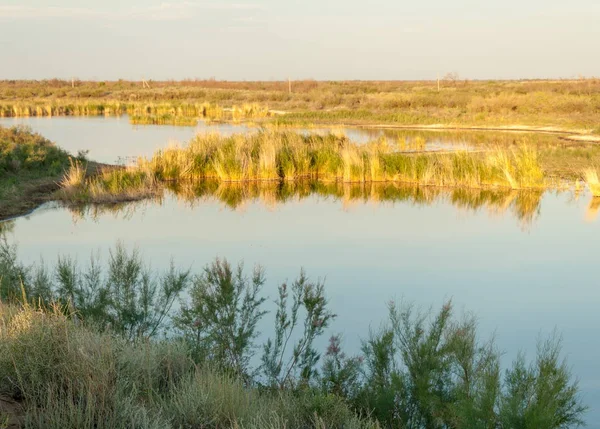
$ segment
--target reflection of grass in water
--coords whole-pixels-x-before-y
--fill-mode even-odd
[[[10,233],[14,230],[14,225],[15,225],[14,221],[3,221],[1,222],[0,223],[0,236],[5,234]]]
[[[597,170],[593,168],[589,168],[584,171],[584,176],[587,183],[593,196],[596,197],[600,197],[600,182],[599,175]]]
[[[491,214],[502,214],[509,213],[524,224],[529,224],[535,220],[539,213],[543,191],[524,191],[489,189],[450,189],[446,188],[410,186],[393,183],[345,183],[309,181],[283,182],[250,182],[226,183],[215,181],[197,181],[167,183],[167,189],[172,195],[192,207],[199,204],[216,200],[233,210],[241,210],[246,203],[259,202],[270,208],[296,200],[300,200],[315,196],[321,198],[340,202],[346,207],[355,204],[375,203],[373,204],[400,203],[421,206],[431,205],[437,201],[447,201],[457,208],[473,212],[484,210]],[[80,206],[73,210],[80,216],[90,215],[96,217],[106,211],[115,214],[122,212],[130,216],[132,212],[147,205],[142,203],[138,205],[121,204]]]
[[[93,219],[97,219],[106,214],[111,214],[114,218],[127,219],[131,219],[135,213],[146,208],[151,204],[162,204],[164,198],[160,195],[147,199],[114,203],[96,203],[86,204],[68,205],[67,207],[71,214],[74,223],[87,218]]]
[[[587,209],[585,217],[586,221],[595,221],[597,218],[600,211],[600,197],[593,197]]]

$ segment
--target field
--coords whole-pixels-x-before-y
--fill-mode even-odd
[[[283,125],[316,124],[343,124],[417,126],[478,127],[485,128],[508,127],[549,129],[586,134],[600,134],[600,79],[583,79],[559,81],[442,81],[439,90],[436,81],[305,81],[291,82],[291,93],[287,82],[232,82],[211,80],[150,82],[150,88],[145,88],[141,82],[116,81],[98,82],[47,80],[43,81],[0,81],[0,116],[71,115],[115,115],[126,113],[137,116],[160,116],[201,117],[216,120],[227,119],[231,120],[252,119]]]

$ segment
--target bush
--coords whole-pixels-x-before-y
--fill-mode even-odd
[[[23,403],[26,427],[139,428],[220,428],[227,427],[352,428],[477,429],[481,428],[562,429],[580,426],[586,408],[579,397],[579,385],[560,356],[560,340],[555,336],[539,344],[536,360],[529,364],[521,354],[502,377],[499,364],[500,355],[492,341],[481,341],[477,335],[477,324],[473,317],[454,318],[451,302],[446,304],[436,313],[420,311],[411,306],[390,304],[389,322],[363,342],[362,356],[348,357],[342,352],[340,337],[333,336],[322,364],[314,343],[335,316],[329,310],[322,281],[311,282],[303,271],[289,288],[285,283],[279,287],[274,338],[265,343],[261,368],[252,368],[250,358],[255,348],[256,324],[264,314],[260,292],[266,278],[258,266],[251,277],[244,276],[241,263],[235,270],[227,261],[217,259],[193,280],[191,306],[183,307],[176,321],[184,335],[160,340],[148,330],[140,330],[138,292],[147,290],[150,282],[143,273],[140,257],[118,249],[111,254],[106,281],[97,281],[101,272],[97,265],[81,275],[72,261],[62,258],[56,273],[58,287],[50,287],[52,296],[62,298],[50,307],[27,303],[0,303],[0,393]],[[97,302],[96,288],[122,300],[119,304],[109,303],[110,315],[120,321],[108,328],[84,320],[98,315],[80,303]],[[13,277],[34,278],[29,268],[18,265],[12,248],[1,261]],[[152,315],[166,314],[162,303]],[[73,314],[78,305],[89,310]]]
[[[32,132],[29,128],[20,126],[9,128],[0,127],[0,179],[12,174],[23,173],[21,172],[36,173],[51,176],[60,174],[69,163],[69,154],[56,146],[51,142],[40,135]]]
[[[119,243],[110,252],[107,271],[102,269],[98,256],[93,255],[86,270],[82,271],[75,259],[59,256],[53,277],[43,264],[32,267],[25,267],[17,262],[15,247],[10,245],[2,235],[0,242],[0,299],[10,302],[17,302],[24,299],[35,305],[48,305],[56,302],[66,312],[100,328],[111,330],[130,339],[155,336],[166,328],[170,310],[175,300],[188,285],[190,276],[189,271],[176,270],[173,263],[167,272],[161,275],[153,272],[145,266],[137,249],[129,252]]]

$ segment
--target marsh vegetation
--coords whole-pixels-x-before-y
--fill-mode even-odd
[[[11,128],[0,127],[0,218],[10,217],[32,209],[47,197],[49,193],[60,187],[56,184],[69,166],[69,154],[56,146],[50,141],[28,129],[19,127]]]
[[[0,247],[0,381],[0,394],[17,402],[20,407],[6,418],[27,428],[89,427],[100,428],[261,427],[317,428],[336,427],[359,428],[403,427],[431,429],[476,427],[505,428],[571,428],[581,423],[586,408],[581,400],[578,386],[561,355],[560,338],[555,335],[539,342],[537,355],[532,361],[521,355],[505,370],[501,370],[501,353],[493,341],[479,338],[476,318],[456,316],[450,301],[434,312],[420,310],[406,303],[389,302],[389,321],[364,340],[360,354],[345,355],[341,338],[327,331],[333,318],[323,281],[311,280],[304,272],[277,287],[273,310],[267,307],[264,287],[268,279],[260,265],[249,271],[219,259],[207,264],[198,275],[172,267],[163,274],[150,271],[137,251],[128,251],[121,244],[111,251],[106,267],[94,256],[86,268],[67,257],[61,257],[53,270],[43,265],[25,266],[18,262],[14,248],[3,241]],[[275,315],[272,331],[258,334],[257,324],[270,309]],[[331,335],[328,348],[318,349],[319,338]],[[168,312],[177,296],[183,298],[180,309]],[[170,331],[166,339],[160,333]]]
[[[246,82],[208,81],[152,82],[152,88],[143,88],[142,82],[77,82],[73,88],[70,82],[57,80],[37,81],[0,81],[0,116],[67,115],[116,115],[124,113],[139,116],[168,114],[175,116],[202,117],[222,120],[225,109],[229,109],[229,119],[249,117],[263,119],[266,111],[277,112],[269,121],[281,124],[335,123],[340,124],[371,124],[477,126],[486,127],[513,125],[564,128],[572,131],[599,132],[597,117],[600,110],[600,80],[596,79],[555,81],[445,81],[438,92],[436,82],[368,81],[293,81],[291,93],[286,82]],[[214,112],[202,112],[205,105],[212,105]],[[248,109],[243,105],[256,107]]]
[[[524,146],[509,150],[499,149],[482,153],[459,152],[440,154],[408,154],[399,152],[398,146],[383,139],[363,145],[352,143],[343,135],[303,135],[293,132],[279,132],[263,131],[256,134],[225,137],[218,135],[199,135],[183,147],[174,147],[157,152],[151,159],[140,159],[135,166],[122,169],[111,169],[89,179],[67,180],[63,187],[63,195],[66,200],[90,202],[101,201],[111,197],[118,199],[121,194],[130,197],[139,189],[142,196],[160,184],[176,181],[214,180],[223,182],[274,181],[285,182],[303,180],[326,182],[357,183],[389,182],[435,186],[475,188],[497,187],[512,189],[542,189],[546,185],[536,149]]]
[[[576,380],[561,357],[560,339],[556,335],[540,341],[536,357],[531,361],[520,355],[509,365],[493,339],[481,339],[475,317],[456,315],[449,301],[437,311],[422,311],[406,303],[390,303],[388,321],[362,340],[362,349],[346,354],[341,337],[329,330],[336,317],[327,298],[324,281],[311,279],[305,272],[269,289],[276,294],[268,297],[266,271],[258,265],[251,271],[217,258],[197,274],[172,264],[163,273],[152,270],[138,251],[116,245],[105,264],[94,254],[86,265],[61,254],[55,267],[19,263],[16,250],[5,238],[0,245],[0,428],[6,421],[22,427],[165,428],[225,427],[350,428],[571,428],[583,422],[585,409]],[[599,196],[600,148],[592,143],[565,141],[554,135],[478,134],[464,150],[427,152],[428,135],[417,131],[399,138],[377,132],[368,143],[356,143],[340,132],[310,131],[315,124],[408,125],[440,124],[459,127],[495,127],[514,124],[587,134],[599,133],[600,81],[585,80],[557,82],[445,82],[439,92],[431,82],[294,82],[292,93],[279,82],[156,81],[144,90],[135,82],[42,82],[0,81],[0,117],[128,115],[132,124],[167,125],[254,121],[261,127],[253,133],[231,135],[199,134],[185,145],[172,145],[127,166],[96,166],[81,155],[74,158],[31,130],[0,128],[0,218],[56,197],[64,201],[75,218],[136,210],[129,201],[159,201],[171,195],[191,206],[213,199],[234,210],[256,200],[270,206],[311,197],[340,200],[345,208],[360,202],[405,203],[422,206],[442,200],[461,210],[510,213],[527,226],[538,216],[544,191],[574,187],[577,196],[584,180],[593,195]],[[600,211],[600,198],[592,198],[588,211],[590,219]],[[269,313],[275,325],[264,332],[258,332]],[[11,233],[13,223],[0,223],[0,234]],[[6,415],[5,399],[16,405]],[[300,124],[310,129],[289,129]]]

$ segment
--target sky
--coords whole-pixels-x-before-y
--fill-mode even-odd
[[[346,79],[432,79],[453,72],[465,79],[569,78],[600,76],[600,0],[368,0],[173,0],[169,1],[139,0],[110,0],[96,1],[74,0],[0,0],[0,79],[76,78],[97,80],[214,78],[223,80]]]

